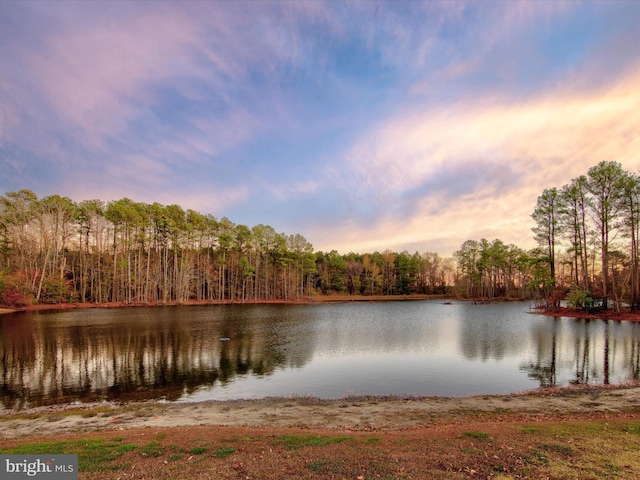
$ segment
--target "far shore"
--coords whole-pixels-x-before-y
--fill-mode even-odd
[[[496,298],[492,299],[456,298],[449,295],[436,294],[388,295],[363,295],[332,294],[328,295],[315,295],[298,299],[244,300],[205,300],[201,301],[193,300],[185,302],[150,303],[136,302],[129,303],[123,302],[106,302],[102,303],[92,302],[81,303],[77,302],[53,304],[39,304],[13,308],[0,306],[0,315],[13,313],[24,312],[84,309],[99,308],[122,308],[166,306],[194,306],[217,305],[300,304],[333,303],[368,302],[410,301],[421,300],[441,300],[446,303],[453,302],[472,302],[481,304],[505,301],[527,301],[518,299]],[[565,307],[558,307],[551,310],[541,308],[531,309],[530,313],[548,316],[619,321],[640,322],[640,312],[630,312],[628,308],[622,310],[619,314],[611,310],[595,313],[575,311]]]
[[[424,294],[402,295],[359,295],[334,294],[330,295],[317,295],[295,299],[276,299],[266,300],[262,299],[240,300],[192,300],[185,302],[148,303],[138,302],[127,303],[123,302],[106,302],[102,303],[92,302],[81,303],[77,302],[53,304],[39,304],[13,308],[5,307],[0,307],[0,314],[34,311],[62,310],[100,308],[152,307],[157,306],[190,306],[244,304],[302,304],[325,303],[370,302],[395,301],[428,300],[438,299],[450,301],[452,297],[445,295],[430,295]]]
[[[532,313],[549,316],[558,317],[565,317],[585,319],[594,319],[616,321],[640,322],[640,311],[630,312],[628,308],[621,310],[619,314],[612,310],[594,313],[572,310],[566,307],[557,307],[551,310],[541,309],[532,310]]]

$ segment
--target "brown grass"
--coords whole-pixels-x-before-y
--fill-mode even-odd
[[[79,477],[89,479],[210,479],[343,479],[362,479],[547,478],[567,479],[636,478],[640,472],[637,431],[640,419],[623,417],[581,421],[533,423],[503,419],[498,422],[469,422],[439,425],[431,428],[378,432],[342,432],[338,437],[335,431],[222,427],[171,428],[158,430],[138,429],[116,434],[103,432],[84,436],[46,438],[48,442],[69,443],[69,452],[84,456],[82,443],[101,438],[108,445],[122,444],[132,446],[120,456],[85,468]],[[299,448],[290,448],[290,442],[297,437],[302,438]],[[3,446],[4,452],[26,441],[22,440]]]
[[[640,414],[629,412],[562,415],[534,415],[468,412],[445,416],[427,425],[397,429],[367,430],[313,428],[306,426],[282,428],[221,426],[202,426],[105,430],[88,433],[37,435],[2,441],[0,453],[78,453],[80,460],[80,479],[336,479],[370,480],[379,479],[561,479],[640,478]]]

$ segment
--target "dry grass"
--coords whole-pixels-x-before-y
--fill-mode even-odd
[[[0,417],[0,453],[78,453],[81,479],[256,479],[349,479],[353,480],[430,479],[633,479],[640,478],[640,389],[634,385],[609,388],[550,389],[521,395],[468,397],[463,399],[362,397],[329,401],[310,398],[269,399],[177,405],[143,404],[45,408],[34,411],[16,412]]]
[[[80,461],[80,479],[361,479],[457,479],[468,478],[515,479],[600,479],[604,478],[633,479],[640,477],[640,414],[618,414],[585,419],[539,418],[533,419],[517,416],[459,417],[421,428],[377,431],[342,431],[307,428],[287,428],[283,429],[203,426],[186,428],[142,429],[18,439],[5,442],[0,453],[78,453]]]

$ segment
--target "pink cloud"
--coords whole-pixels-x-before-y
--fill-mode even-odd
[[[176,61],[188,44],[195,41],[191,21],[177,12],[169,15],[165,12],[146,11],[142,14],[127,18],[112,18],[110,22],[101,17],[99,22],[78,26],[49,38],[43,51],[30,57],[30,64],[34,77],[59,116],[81,130],[81,136],[88,135],[93,142],[100,143],[105,136],[119,134],[137,113],[135,106],[153,102],[147,91],[156,81],[178,73],[181,67]]]
[[[346,155],[352,167],[369,187],[381,185],[391,191],[408,188],[419,184],[432,175],[435,169],[447,167],[474,159],[482,159],[486,162],[501,162],[513,159],[528,159],[535,164],[546,166],[546,177],[561,179],[568,165],[587,165],[604,157],[634,164],[640,162],[640,153],[636,139],[640,132],[640,92],[636,86],[640,81],[640,70],[601,90],[583,92],[561,91],[548,92],[526,101],[514,101],[499,97],[475,100],[467,98],[450,106],[424,110],[404,109],[367,134]],[[553,158],[553,165],[544,165]]]
[[[172,140],[174,150],[196,147],[195,158],[199,152],[214,154],[234,145],[269,121],[259,119],[246,108],[251,108],[260,113],[268,99],[258,98],[253,105],[239,106],[233,96],[234,89],[243,89],[249,69],[255,68],[267,71],[280,61],[303,55],[300,31],[280,26],[279,17],[273,9],[292,10],[294,15],[309,15],[308,9],[315,11],[322,9],[291,4],[259,4],[251,8],[219,3],[160,3],[151,8],[138,8],[121,14],[102,12],[94,18],[84,15],[81,22],[65,19],[66,27],[47,37],[43,48],[29,56],[30,75],[39,87],[44,99],[53,107],[53,117],[72,126],[76,140],[92,149],[102,149],[107,141],[116,138],[120,141],[137,121],[144,122],[162,100],[156,87],[162,86],[194,101],[209,101],[214,94],[224,106],[221,111],[213,111],[184,119],[195,132],[182,134],[174,128],[171,135],[185,142],[181,148]],[[41,109],[39,99],[31,101],[34,115]],[[152,150],[167,139],[161,138],[148,148]]]
[[[477,100],[465,99],[448,107],[401,110],[366,134],[345,154],[348,170],[332,167],[327,169],[327,175],[340,183],[345,178],[343,189],[375,202],[379,214],[366,236],[358,235],[364,225],[346,225],[343,232],[332,231],[332,238],[344,239],[344,245],[359,245],[366,250],[378,245],[413,245],[427,238],[475,238],[480,232],[516,243],[530,244],[531,213],[536,198],[544,188],[560,187],[602,160],[618,160],[626,170],[637,172],[640,165],[640,70],[636,70],[599,89],[574,91],[570,88],[548,92],[520,102],[498,97]],[[397,205],[407,191],[417,191],[401,217],[388,205]],[[497,174],[508,166],[511,174],[503,180]],[[471,168],[476,179],[467,185],[463,180],[469,178]],[[315,232],[322,245],[323,232]],[[515,183],[513,176],[522,180]]]
[[[18,121],[18,117],[16,113],[14,108],[8,104],[0,103],[0,147],[9,137],[9,132],[17,125]],[[2,87],[0,84],[0,90]]]

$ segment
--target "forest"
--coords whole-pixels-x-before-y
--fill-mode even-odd
[[[114,201],[88,200],[77,202],[57,194],[41,198],[28,189],[6,193],[0,197],[0,304],[11,307],[58,303],[137,303],[160,304],[196,301],[247,301],[298,300],[335,293],[358,295],[392,295],[439,294],[467,298],[548,299],[554,304],[566,296],[571,308],[620,308],[623,304],[637,310],[640,285],[638,259],[640,180],[615,162],[601,162],[565,186],[545,189],[538,198],[531,216],[535,224],[532,232],[539,247],[527,250],[498,240],[466,240],[451,258],[431,252],[399,252],[347,253],[314,251],[312,244],[301,235],[280,233],[268,225],[247,226],[173,205],[139,203],[126,198]]]

